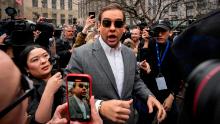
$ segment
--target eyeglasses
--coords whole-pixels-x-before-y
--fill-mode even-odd
[[[81,88],[86,87],[84,88],[88,89],[88,85],[82,84],[77,85]]]
[[[0,119],[2,118],[9,112],[13,109],[26,98],[32,95],[34,90],[33,83],[27,76],[23,75],[21,75],[20,84],[21,82],[21,87],[24,92],[24,94],[16,99],[16,100],[5,108],[0,112]]]
[[[107,28],[111,27],[112,21],[107,19],[104,19],[102,22],[102,26],[106,28]],[[125,23],[121,20],[115,20],[114,23],[114,27],[117,28],[122,28],[124,24]]]

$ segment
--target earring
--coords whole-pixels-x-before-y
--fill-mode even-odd
[[[30,77],[30,75],[29,71],[26,71],[28,77]]]

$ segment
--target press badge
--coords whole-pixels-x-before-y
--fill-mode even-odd
[[[163,90],[167,89],[167,87],[165,79],[162,75],[161,77],[156,77],[156,81],[158,89],[159,90]]]

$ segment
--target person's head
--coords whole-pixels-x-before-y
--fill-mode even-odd
[[[170,34],[171,26],[169,21],[165,20],[160,20],[158,21],[153,25],[152,30],[154,31],[155,35],[158,35],[154,38],[158,41],[157,42],[161,43],[165,43],[168,38],[169,38]]]
[[[21,68],[23,68],[26,72],[27,74],[39,79],[44,79],[51,75],[52,65],[50,61],[50,56],[47,50],[42,47],[43,46],[37,45],[31,45],[29,46],[28,46],[21,52],[20,57],[20,62]]]
[[[139,28],[135,27],[136,28],[131,29],[131,40],[136,43],[137,41],[138,43],[141,33],[141,32]]]
[[[72,93],[76,96],[81,99],[85,98],[88,94],[88,89],[89,87],[87,82],[76,82],[78,81],[74,82],[72,90]]]
[[[27,114],[26,112],[28,104],[28,99],[26,99],[30,94],[30,93],[26,88],[27,82],[25,77],[21,75],[20,71],[9,57],[9,56],[4,53],[5,52],[0,51],[0,63],[1,67],[0,74],[0,86],[1,84],[0,91],[0,123],[3,124],[13,124],[15,123],[20,124],[24,124],[27,120]],[[10,105],[11,107],[11,108],[9,107]]]
[[[91,32],[89,32],[86,37],[85,39],[86,43],[91,43],[95,41],[95,36],[97,33],[93,31]]]
[[[105,43],[109,46],[113,48],[117,47],[120,41],[120,39],[125,30],[124,26],[125,22],[125,15],[123,10],[121,6],[115,3],[113,3],[107,6],[102,8],[99,15],[99,21],[98,28],[100,32],[100,34]]]
[[[74,37],[75,32],[75,28],[73,26],[69,25],[65,25],[63,29],[63,35],[65,39],[72,40]]]
[[[49,40],[49,39],[53,37],[54,33],[54,25],[51,24],[46,22],[41,22],[43,23],[37,23],[36,25],[35,32],[33,32],[35,36],[34,35],[35,39],[34,37],[35,41],[35,43],[45,47],[48,48],[50,47]]]
[[[128,47],[132,49],[136,48],[135,47],[134,41],[133,43],[132,40],[129,38],[128,38],[124,40],[123,44]]]

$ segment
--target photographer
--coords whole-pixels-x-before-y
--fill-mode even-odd
[[[177,59],[176,58],[172,52],[171,43],[172,42],[168,40],[171,28],[170,24],[168,21],[162,20],[158,20],[152,27],[151,33],[150,34],[152,38],[149,43],[148,48],[149,49],[145,51],[141,50],[139,54],[140,56],[140,63],[139,65],[141,69],[141,77],[152,92],[161,103],[163,106],[167,113],[167,118],[161,123],[164,124],[176,124],[177,122],[177,116],[178,114],[176,105],[175,100],[175,94],[177,94],[180,81],[181,81],[181,75]],[[140,123],[145,122],[152,123],[153,119],[154,119],[154,115],[145,115],[147,114],[146,109],[140,107],[140,111],[143,113],[138,115],[140,115]],[[151,71],[147,72],[148,68],[147,64],[149,64]]]
[[[5,9],[7,15],[11,17],[11,18],[4,19],[0,21],[0,34],[2,34],[0,37],[0,49],[6,52],[14,61],[17,65],[19,59],[18,57],[20,53],[24,48],[26,46],[34,43],[33,40],[33,32],[35,29],[35,23],[29,20],[23,19],[16,19],[15,17],[17,13],[15,9],[10,7],[9,7]]]

